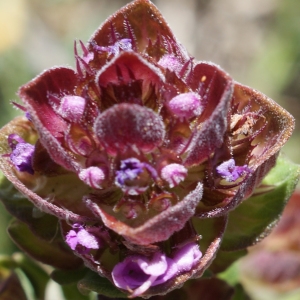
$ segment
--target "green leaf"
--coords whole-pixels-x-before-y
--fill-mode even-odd
[[[236,261],[247,254],[247,250],[243,249],[244,250],[234,251],[230,251],[230,252],[219,250],[216,257],[213,261],[209,268],[214,274],[216,274],[224,271],[228,268]]]
[[[246,293],[242,285],[241,284],[237,284],[235,287],[235,291],[232,299],[230,300],[251,300],[249,296]]]
[[[81,259],[75,256],[71,250],[69,250],[60,236],[58,236],[50,242],[45,241],[40,239],[31,232],[28,226],[24,223],[16,219],[14,219],[10,224],[8,228],[8,232],[10,236],[13,240],[19,247],[21,249],[27,253],[32,257],[37,260],[55,267],[61,269],[74,269],[80,266],[82,263]]]
[[[84,295],[81,293],[79,291],[76,284],[69,284],[71,285],[66,285],[62,286],[62,290],[65,298],[67,300],[88,300],[91,298],[87,295]]]
[[[17,267],[17,265],[13,258],[11,256],[5,255],[0,255],[0,278],[2,277],[1,274],[1,269],[13,269]]]
[[[202,252],[206,251],[206,250],[210,245],[213,242],[218,238],[222,239],[227,222],[227,218],[225,217],[218,217],[216,218],[209,218],[205,219],[195,218],[192,219],[193,225],[196,230],[200,235],[200,248]]]
[[[15,217],[28,225],[34,234],[45,240],[50,241],[56,235],[58,228],[58,220],[54,216],[40,212],[38,211],[36,207],[18,191],[14,187],[12,183],[10,182],[2,175],[0,178],[0,198],[8,212]]]
[[[127,298],[127,295],[122,292],[118,289],[107,279],[102,277],[96,273],[91,271],[88,271],[88,272],[84,278],[78,282],[78,287],[80,291],[84,294],[88,292],[93,291],[101,295],[102,295],[113,298]]]
[[[240,279],[239,264],[238,262],[235,262],[228,268],[223,272],[219,274],[218,275],[217,277],[227,282],[229,285],[234,286],[239,283]]]
[[[274,188],[270,191],[260,195],[251,197],[243,202],[233,211],[229,213],[229,219],[227,227],[221,247],[222,250],[227,251],[235,251],[243,249],[256,243],[267,235],[278,220],[287,202],[294,190],[298,181],[300,169],[299,166],[294,164],[286,159],[281,155],[277,160],[276,166],[272,169],[263,181],[263,185],[273,186]]]
[[[34,290],[34,293],[37,299],[44,299],[46,287],[49,280],[49,277],[47,273],[36,263],[32,260],[28,258],[24,255],[20,253],[17,253],[13,255],[14,262],[15,261],[16,262],[18,266],[26,276],[30,282]]]
[[[55,270],[51,273],[50,277],[56,282],[61,285],[67,285],[71,284],[76,283],[84,277],[88,270],[86,267],[81,267],[81,268],[74,270]]]

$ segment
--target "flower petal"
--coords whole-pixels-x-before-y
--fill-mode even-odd
[[[19,96],[25,104],[39,134],[40,139],[43,145],[48,151],[52,159],[57,163],[62,165],[69,170],[77,170],[79,167],[72,157],[61,144],[60,140],[67,129],[67,123],[54,111],[53,106],[49,98],[50,94],[61,96],[69,95],[74,93],[74,89],[77,83],[77,78],[75,72],[71,69],[61,67],[57,68],[53,68],[46,71],[19,89]]]
[[[265,126],[262,131],[254,125],[252,131],[258,131],[259,133],[251,143],[257,145],[251,154],[252,158],[249,164],[254,170],[264,162],[277,153],[290,137],[295,126],[295,119],[284,109],[271,99],[259,92],[241,84],[235,83],[233,98],[234,101],[232,106],[239,105],[238,110],[239,112],[246,108],[251,112],[254,112],[264,117]]]
[[[198,63],[194,69],[192,74],[191,85],[194,89],[198,88],[200,83],[200,89],[203,93],[202,98],[202,102],[205,107],[198,122],[202,125],[199,130],[197,126],[194,132],[194,136],[191,141],[190,145],[186,151],[188,154],[185,160],[185,165],[188,166],[199,164],[205,160],[211,153],[223,143],[224,135],[227,129],[227,121],[231,100],[233,89],[233,81],[228,75],[217,66],[213,64],[203,63]]]
[[[177,250],[174,255],[173,259],[175,262],[178,268],[179,272],[190,271],[194,265],[196,265],[199,261],[202,256],[202,254],[197,243],[188,243],[182,247]]]
[[[199,183],[196,188],[185,197],[180,202],[148,220],[143,224],[137,227],[132,227],[115,218],[112,213],[109,213],[110,209],[103,204],[97,204],[90,199],[85,200],[88,207],[97,217],[101,217],[104,224],[109,228],[113,230],[131,242],[140,245],[145,245],[150,244],[168,239],[173,233],[182,229],[185,224],[194,214],[197,205],[202,197],[203,188],[201,183]]]
[[[160,82],[164,82],[164,77],[162,73],[159,68],[154,65],[150,63],[141,56],[136,53],[132,52],[123,52],[114,59],[107,64],[101,69],[97,75],[96,83],[97,81],[100,86],[106,87],[110,84],[118,84],[122,83],[127,84],[131,83],[133,79],[140,80],[144,81],[148,83],[156,84]],[[126,99],[122,99],[120,100],[126,101]]]
[[[149,0],[138,0],[130,3],[106,20],[106,22],[95,32],[90,41],[89,51],[94,51],[92,44],[94,42],[101,46],[110,46],[118,40],[129,39],[132,41],[132,49],[141,53],[146,53],[154,58],[158,61],[164,54],[176,54],[177,58],[183,63],[189,59],[188,53],[186,51],[178,42],[161,14],[155,6]]]

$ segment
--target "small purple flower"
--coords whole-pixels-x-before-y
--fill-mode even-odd
[[[79,174],[79,178],[88,185],[96,189],[101,189],[102,187],[101,185],[102,183],[105,179],[105,175],[104,171],[100,168],[98,167],[92,166],[90,167],[82,170]]]
[[[182,64],[174,55],[170,55],[166,54],[159,60],[158,64],[163,67],[175,72],[179,72],[182,68]]]
[[[131,181],[137,178],[139,174],[143,172],[143,169],[144,165],[138,159],[134,158],[130,158],[130,159],[123,160],[121,161],[120,170],[116,172],[116,185],[121,186],[125,185],[126,181]]]
[[[189,119],[193,117],[198,116],[202,113],[203,108],[201,104],[199,95],[193,92],[188,92],[190,93],[186,93],[180,94],[171,99],[169,103],[168,104],[169,109],[174,115],[175,116],[181,119]]]
[[[233,182],[245,174],[250,173],[251,171],[247,165],[241,166],[236,166],[233,158],[232,158],[227,161],[226,161],[219,165],[216,169],[217,173],[223,178],[229,182]]]
[[[202,256],[202,254],[197,243],[188,243],[176,251],[173,257],[173,259],[177,266],[179,272],[186,272],[191,270],[199,261]]]
[[[129,194],[135,195],[145,191],[148,188],[143,186],[149,179],[149,175],[155,178],[157,176],[156,171],[153,167],[146,163],[141,162],[135,158],[129,158],[121,161],[120,170],[116,171],[115,184],[121,188],[125,192]]]
[[[78,123],[81,119],[86,105],[86,101],[84,98],[77,96],[66,96],[61,99],[61,103],[59,108],[59,112],[62,117],[71,122]]]
[[[11,154],[10,155],[10,159],[11,161],[17,169],[17,170],[22,172],[26,172],[30,174],[34,174],[34,171],[32,165],[32,158],[34,151],[35,146],[25,142],[21,137],[16,134],[10,134],[8,137],[8,141],[9,145],[12,150]]]
[[[135,255],[127,257],[123,262],[117,264],[112,271],[113,280],[116,286],[123,289],[133,290],[131,296],[134,297],[141,295],[152,286],[155,286],[163,283],[181,273],[189,271],[197,264],[202,256],[199,246],[195,243],[189,243],[184,246],[175,252],[173,259],[160,252],[155,253],[152,259],[141,255]]]
[[[70,247],[73,251],[74,250],[76,249],[79,253],[84,254],[88,252],[89,250],[94,249],[99,249],[101,245],[99,239],[93,234],[87,230],[81,225],[76,223],[71,227],[73,227],[66,236],[66,242]],[[84,247],[83,249],[77,249],[75,248],[79,245],[80,245]]]
[[[187,175],[188,171],[184,166],[176,163],[172,163],[162,168],[161,173],[161,177],[169,184],[170,188],[172,188],[177,185],[182,181],[184,180]]]
[[[142,294],[152,286],[158,285],[163,283],[170,279],[176,275],[178,271],[177,267],[173,260],[169,258],[164,254],[160,252],[156,252],[151,260],[149,257],[139,255],[135,255],[127,257],[123,262],[117,264],[114,268],[112,272],[112,277],[114,282],[116,286],[122,289],[133,290],[131,297],[135,297]]]
[[[116,42],[114,45],[105,47],[103,46],[93,45],[95,50],[98,51],[103,52],[107,52],[114,55],[118,55],[120,52],[121,51],[132,51],[132,43],[131,39],[124,38],[126,39],[122,39]]]

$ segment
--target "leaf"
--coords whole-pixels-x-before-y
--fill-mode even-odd
[[[271,191],[257,196],[253,196],[243,202],[233,211],[229,215],[229,219],[227,227],[221,247],[222,251],[237,251],[253,245],[266,236],[278,220],[287,202],[295,188],[299,178],[299,174],[300,170],[299,166],[294,164],[286,159],[281,155],[278,159],[276,165],[269,173],[263,181],[263,184],[274,187]]]
[[[214,151],[216,147],[220,147],[223,142],[224,134],[227,129],[227,114],[230,107],[231,100],[233,89],[233,84],[232,80],[228,75],[213,64],[201,62],[194,67],[193,74],[193,79],[192,86],[199,84],[199,78],[205,78],[203,89],[207,89],[207,106],[201,117],[201,129],[197,130],[189,145],[187,152],[188,154],[184,161],[185,166],[197,165],[204,161]]]
[[[118,289],[107,279],[100,276],[96,273],[91,271],[88,271],[88,272],[84,278],[78,282],[78,287],[81,292],[82,290],[82,293],[86,294],[86,292],[93,291],[101,295],[107,296],[113,298],[127,298],[127,295],[123,293]]]
[[[57,218],[53,216],[48,214],[44,214],[38,211],[31,202],[27,199],[18,191],[14,188],[13,184],[9,181],[3,176],[3,178],[0,178],[0,198],[8,212],[15,217],[24,222],[29,226],[31,231],[42,239],[49,241],[56,235],[58,226],[57,222]]]
[[[16,219],[14,219],[10,224],[8,228],[8,232],[10,236],[17,245],[21,249],[29,255],[35,259],[49,265],[62,269],[73,269],[77,267],[82,263],[80,259],[74,255],[72,251],[68,249],[63,240],[59,237],[57,237],[50,242],[44,241],[35,236],[30,230],[26,224]]]
[[[246,293],[242,285],[241,284],[237,284],[235,287],[235,291],[232,299],[230,300],[251,300],[249,296]]]
[[[211,278],[209,279],[202,279],[194,280],[186,284],[182,289],[178,289],[171,292],[163,296],[157,296],[151,297],[151,300],[174,300],[172,299],[181,300],[214,300],[219,299],[226,300],[230,300],[235,290],[224,281],[220,279],[216,278]]]
[[[141,245],[145,245],[165,240],[169,238],[173,233],[182,229],[185,223],[193,216],[196,207],[202,196],[203,188],[201,183],[198,184],[195,189],[189,193],[180,201],[152,218],[143,220],[143,224],[139,226],[133,227],[121,221],[116,218],[112,209],[106,205],[101,203],[99,205],[90,199],[86,200],[87,207],[93,211],[94,215],[101,218],[105,226],[113,230],[124,237],[130,242]]]
[[[40,266],[30,259],[28,258],[24,255],[20,253],[17,253],[13,255],[14,262],[15,261],[16,262],[18,266],[26,276],[30,282],[34,290],[34,293],[37,299],[44,299],[46,286],[49,280],[49,276],[48,275]]]
[[[240,275],[239,266],[238,262],[235,262],[228,268],[223,272],[219,274],[218,275],[217,277],[225,281],[229,284],[233,286],[234,286],[239,283],[240,279]]]
[[[209,268],[209,270],[213,272],[214,274],[219,273],[224,271],[232,265],[235,261],[244,256],[247,254],[247,250],[231,251],[230,252],[219,250],[217,253],[216,257]]]
[[[95,33],[90,40],[89,50],[94,51],[93,46],[91,42],[93,41],[102,46],[112,45],[110,44],[115,41],[117,35],[118,40],[129,38],[132,42],[133,49],[143,53],[147,53],[158,60],[165,54],[173,54],[175,53],[179,60],[183,62],[189,57],[181,45],[177,41],[165,20],[161,14],[151,2],[147,0],[137,0],[130,3],[123,8],[119,10],[109,18],[105,22]],[[102,64],[97,64],[96,68],[100,68]]]
[[[43,145],[47,150],[53,161],[69,170],[74,171],[79,167],[67,150],[62,146],[57,137],[61,136],[61,132],[66,131],[67,129],[67,124],[53,109],[49,95],[49,94],[58,95],[62,93],[68,94],[72,94],[77,82],[75,71],[71,69],[63,67],[55,67],[45,71],[30,82],[22,86],[19,90],[19,96],[25,104],[36,128],[39,132],[39,137]]]
[[[84,277],[88,270],[87,268],[83,267],[80,268],[75,270],[54,270],[50,275],[51,278],[59,284],[62,285],[67,285],[71,284],[76,283],[81,279]]]
[[[84,295],[81,293],[79,291],[76,284],[72,284],[70,285],[66,285],[62,286],[62,290],[65,298],[67,300],[88,300],[91,298],[87,295]]]

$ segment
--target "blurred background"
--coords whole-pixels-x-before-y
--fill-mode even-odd
[[[261,91],[276,101],[293,114],[296,120],[300,120],[300,0],[153,0],[163,14],[179,40],[197,60],[207,60],[218,64],[224,69],[237,81]],[[29,81],[45,69],[58,65],[74,66],[73,45],[75,39],[86,42],[99,25],[112,13],[131,1],[119,0],[0,0],[0,126],[4,125],[14,116],[21,113],[12,108],[10,102],[19,98],[15,95],[19,86]],[[296,121],[296,131],[285,147],[284,152],[295,162],[300,163],[299,144],[300,127]],[[0,253],[10,253],[15,250],[6,237],[5,228],[9,218],[1,208],[0,217]]]

